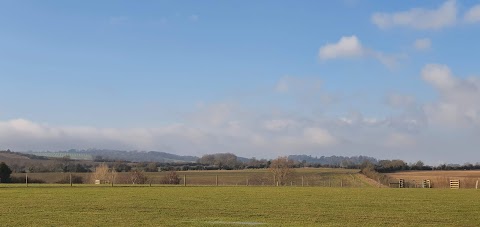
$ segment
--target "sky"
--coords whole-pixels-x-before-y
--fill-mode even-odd
[[[18,151],[55,151],[92,148],[147,151],[151,150],[190,155],[230,152],[242,157],[273,158],[281,155],[304,154],[315,156],[342,155],[346,156],[367,155],[382,159],[402,159],[412,163],[420,159],[429,164],[479,162],[480,132],[480,44],[480,3],[473,1],[372,1],[354,0],[332,1],[112,1],[28,1],[0,0],[0,148]]]

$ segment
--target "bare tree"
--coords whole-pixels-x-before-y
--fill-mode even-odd
[[[130,182],[133,184],[145,184],[147,181],[147,177],[143,171],[137,170],[135,170],[129,173]]]
[[[98,180],[102,183],[110,183],[115,181],[117,174],[117,173],[114,168],[112,168],[110,169],[107,164],[103,163],[96,167],[95,172],[92,173],[91,178],[92,183],[95,183],[96,180]]]
[[[180,184],[180,179],[177,174],[176,171],[171,171],[161,179],[161,184]]]
[[[286,185],[286,184],[290,178],[294,175],[293,164],[294,164],[292,160],[287,160],[289,159],[285,156],[283,157],[279,157],[276,159],[272,160],[272,161],[269,167],[269,170],[273,173],[275,181],[274,184],[282,185]]]

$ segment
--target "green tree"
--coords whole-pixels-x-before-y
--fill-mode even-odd
[[[12,172],[8,165],[7,165],[3,162],[1,162],[0,165],[0,183],[9,183],[11,180],[10,175]]]

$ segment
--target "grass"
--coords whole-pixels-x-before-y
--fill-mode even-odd
[[[216,185],[216,176],[218,176],[218,184],[221,186],[237,186],[246,185],[248,180],[248,185],[273,185],[273,176],[267,169],[252,169],[250,170],[237,170],[201,171],[178,171],[177,173],[182,180],[183,185],[183,176],[187,175],[187,185]],[[303,168],[301,169],[295,169],[295,176],[289,180],[288,185],[301,186],[303,177],[304,186],[337,187],[370,187],[359,174],[359,170],[351,169],[327,168]],[[69,173],[29,173],[28,176],[32,179],[39,179],[43,180],[47,183],[55,183],[64,178],[68,177]],[[146,175],[152,184],[158,184],[163,177],[168,172],[147,172]],[[128,173],[118,173],[117,179],[115,183],[124,184],[128,183]],[[82,177],[87,181],[89,178],[90,173],[73,173],[73,175],[77,175]],[[26,174],[20,173],[12,174],[12,176],[24,179]]]
[[[480,191],[465,189],[461,190],[427,189],[333,188],[315,187],[217,187],[205,186],[201,187],[163,186],[148,187],[136,186],[113,187],[84,185],[69,187],[54,185],[32,185],[28,189],[21,185],[0,185],[0,203],[1,225],[8,226],[221,226],[263,225],[268,226],[405,226],[410,225],[477,226],[480,221]]]
[[[439,188],[449,188],[449,180],[460,180],[460,188],[475,188],[477,180],[480,180],[480,170],[458,170],[440,171],[436,170],[434,171],[406,171],[391,173],[386,174],[394,179],[403,179],[411,185],[420,185],[423,180],[430,180],[432,184],[432,187]]]

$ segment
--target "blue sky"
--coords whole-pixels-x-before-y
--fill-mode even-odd
[[[270,158],[286,154],[337,155],[369,155],[381,158],[400,158],[409,161],[423,160],[430,163],[479,162],[476,150],[480,128],[480,72],[477,61],[480,51],[480,6],[471,1],[403,1],[389,2],[347,0],[343,1],[144,1],[140,3],[133,1],[0,1],[0,81],[3,93],[0,97],[0,148],[19,150],[55,150],[97,148],[135,150],[160,150],[179,154],[198,155],[217,152],[231,152],[248,157]]]

